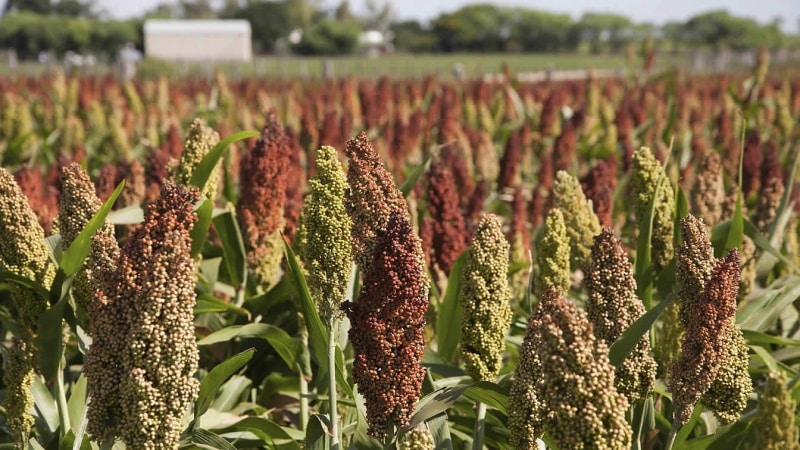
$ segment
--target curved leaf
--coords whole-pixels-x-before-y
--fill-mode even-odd
[[[191,442],[203,448],[206,448],[220,450],[236,450],[236,447],[220,436],[210,431],[198,428],[192,431]]]
[[[196,258],[199,254],[207,237],[212,218],[214,207],[213,202],[206,198],[199,203],[196,208],[198,219],[191,231],[191,237],[192,241],[191,250],[191,254],[192,258]]]
[[[651,328],[660,315],[672,302],[676,296],[674,292],[643,315],[628,327],[616,341],[611,346],[609,350],[609,360],[612,365],[616,367],[627,357],[639,341]]]
[[[309,421],[304,442],[306,450],[329,450],[330,441],[330,424],[326,415],[314,414],[309,419]]]
[[[436,332],[437,352],[443,361],[450,363],[455,361],[456,352],[461,338],[461,320],[462,308],[458,297],[461,286],[462,272],[469,249],[467,249],[460,255],[454,263],[450,271],[444,296],[439,306],[436,321]]]
[[[247,274],[247,267],[246,252],[242,235],[237,222],[231,210],[228,210],[217,215],[213,219],[214,227],[222,242],[223,252],[223,260],[232,284],[237,288],[245,285]]]
[[[60,267],[66,276],[68,277],[76,273],[80,268],[91,250],[91,239],[96,233],[105,223],[106,218],[116,200],[121,193],[125,184],[124,179],[116,188],[111,195],[89,221],[84,228],[66,250],[63,252]]]
[[[281,358],[291,370],[299,370],[306,366],[302,360],[303,354],[306,349],[306,347],[300,339],[292,337],[282,329],[269,324],[261,323],[251,323],[244,325],[230,326],[217,331],[202,339],[198,343],[198,345],[209,345],[221,342],[225,342],[238,337],[243,337],[260,338],[266,340],[276,351]]]
[[[63,354],[63,332],[62,323],[67,303],[67,298],[65,295],[61,300],[41,314],[39,318],[39,333],[36,339],[37,349],[38,347],[39,369],[46,380],[51,380],[55,378],[57,374]]]
[[[251,359],[256,350],[251,348],[240,353],[228,359],[214,367],[205,377],[201,382],[197,401],[195,402],[194,415],[196,425],[197,423],[197,418],[201,416],[207,411],[220,387],[224,382],[228,378],[246,364]]]
[[[248,130],[250,131],[242,131],[229,136],[222,140],[204,156],[194,171],[190,180],[190,185],[202,189],[207,182],[210,176],[223,154],[230,144],[246,139],[261,135],[258,131]]]

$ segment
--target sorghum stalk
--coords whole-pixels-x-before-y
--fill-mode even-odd
[[[568,301],[558,289],[551,287],[545,291],[536,309],[529,319],[527,332],[520,351],[520,360],[515,372],[509,400],[509,416],[510,442],[515,448],[529,450],[538,448],[536,440],[547,432],[558,446],[565,449],[629,449],[633,432],[624,417],[627,404],[625,397],[617,391],[614,385],[614,369],[608,361],[608,349],[605,342],[596,338],[584,312]]]
[[[680,357],[675,364],[669,382],[669,388],[673,394],[674,422],[682,425],[688,422],[693,406],[708,389],[716,378],[727,355],[728,334],[734,318],[740,273],[738,253],[734,248],[726,257],[717,262],[705,287],[700,300],[692,305],[691,313],[682,345]]]
[[[347,185],[335,148],[326,146],[319,149],[316,156],[316,176],[309,180],[310,191],[306,198],[302,212],[296,238],[299,253],[308,271],[309,288],[316,301],[320,315],[328,329],[328,349],[330,409],[332,448],[337,448],[339,444],[338,427],[338,420],[336,416],[336,404],[337,398],[335,372],[335,351],[336,347],[335,330],[341,320],[341,311],[338,306],[345,300],[352,263],[352,255],[350,245],[350,229],[352,225],[344,204],[344,196]]]

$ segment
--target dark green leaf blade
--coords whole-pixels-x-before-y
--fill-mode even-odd
[[[196,258],[199,254],[207,237],[208,231],[211,224],[214,206],[212,201],[209,199],[205,199],[200,202],[196,210],[198,216],[198,220],[194,225],[191,232],[192,243],[191,248],[191,254],[192,258]]]
[[[231,144],[239,141],[260,135],[259,131],[250,130],[248,131],[242,131],[231,135],[222,140],[204,156],[192,174],[190,181],[190,185],[201,189],[204,187],[224,152]]]
[[[670,304],[675,299],[676,295],[672,293],[630,325],[622,334],[611,346],[609,350],[609,360],[612,365],[616,367],[627,357],[639,341],[651,328],[660,315]]]
[[[236,219],[231,211],[226,211],[213,218],[214,226],[222,242],[223,250],[223,260],[234,287],[238,287],[243,286],[246,281],[247,271],[246,251],[243,238]]]
[[[201,382],[197,401],[195,403],[195,408],[194,412],[195,424],[197,423],[197,419],[207,411],[220,387],[224,382],[228,378],[246,364],[253,356],[256,350],[251,348],[231,357],[213,368],[205,377]]]
[[[107,216],[116,200],[123,190],[125,183],[123,179],[116,188],[111,195],[101,207],[94,215],[68,248],[63,253],[60,267],[67,277],[75,274],[80,268],[91,250],[91,239],[104,224]]]
[[[442,360],[451,363],[455,362],[456,353],[461,337],[461,320],[462,308],[459,299],[459,292],[461,288],[461,277],[463,269],[469,250],[468,248],[459,256],[453,265],[449,274],[445,293],[442,301],[439,306],[439,310],[436,319],[436,329],[437,351]]]
[[[67,297],[65,296],[54,305],[45,311],[39,318],[39,333],[36,339],[39,356],[39,361],[40,371],[47,381],[55,378],[59,369],[64,349],[63,340],[63,332],[62,323],[67,303]]]

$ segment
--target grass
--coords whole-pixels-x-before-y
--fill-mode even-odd
[[[505,62],[513,72],[531,72],[548,70],[603,69],[623,69],[628,64],[623,54],[592,55],[588,54],[531,54],[509,53],[473,54],[466,53],[444,54],[411,54],[399,53],[374,57],[355,55],[328,57],[275,56],[258,56],[250,63],[188,64],[146,60],[140,64],[139,74],[144,77],[163,75],[179,77],[189,75],[212,76],[214,68],[219,68],[232,77],[320,78],[324,76],[326,64],[331,75],[336,77],[349,75],[370,76],[388,75],[399,78],[419,77],[430,74],[445,76],[453,75],[455,66],[460,63],[465,76],[470,77],[499,72]],[[5,63],[0,61],[0,76],[11,74],[37,75],[46,70],[44,66],[30,62],[22,62],[13,73]],[[656,66],[662,68],[686,64],[690,61],[685,56],[659,55]],[[103,75],[114,69],[105,63],[87,70],[89,74]]]

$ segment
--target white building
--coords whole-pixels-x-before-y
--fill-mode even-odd
[[[201,62],[234,61],[244,62],[252,60],[252,51],[251,28],[249,22],[245,20],[147,20],[144,25],[144,41],[145,55],[150,58],[177,61],[196,61]]]

